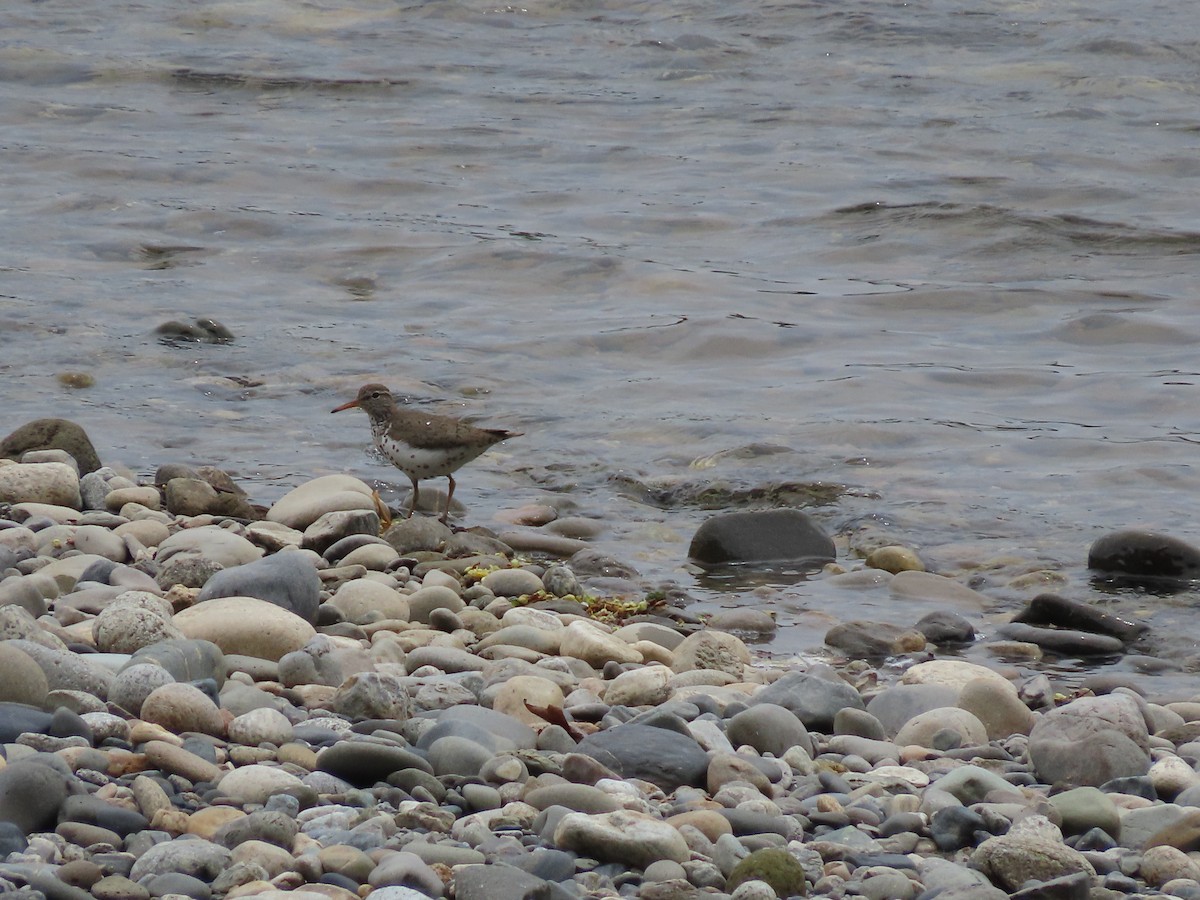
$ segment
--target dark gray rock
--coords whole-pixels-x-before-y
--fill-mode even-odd
[[[101,798],[90,795],[74,795],[66,798],[60,808],[60,821],[67,821],[102,827],[123,837],[142,831],[149,827],[148,820],[141,813],[106,802]]]
[[[1200,550],[1181,540],[1170,536],[1136,530],[1123,530],[1103,536],[1093,543],[1088,553],[1088,568],[1133,577],[1200,579]]]
[[[789,709],[773,703],[759,703],[735,714],[727,723],[727,737],[734,746],[750,745],[761,753],[769,753],[781,758],[792,746],[799,746],[812,756],[813,748],[812,739],[802,721]]]
[[[577,746],[577,752],[591,757],[624,777],[638,778],[656,784],[668,793],[683,785],[704,786],[708,767],[708,755],[693,738],[674,731],[646,725],[622,725],[586,736]]]
[[[1047,593],[1036,596],[1012,621],[1039,626],[1050,626],[1108,635],[1127,643],[1135,640],[1147,631],[1149,626],[1144,623],[1132,622],[1103,611],[1083,602],[1069,599],[1053,594]]]
[[[18,427],[0,442],[0,458],[19,460],[22,454],[30,450],[61,449],[70,454],[77,462],[81,476],[101,468],[101,463],[93,445],[83,428],[74,422],[59,418],[45,418],[32,421]]]
[[[122,668],[126,669],[138,664],[151,664],[166,670],[178,682],[195,682],[212,678],[219,686],[224,683],[226,666],[224,654],[216,644],[202,639],[171,639],[157,642],[138,649]]]
[[[231,821],[220,827],[212,838],[215,842],[231,850],[248,840],[257,840],[290,850],[295,840],[299,826],[293,817],[279,811],[257,810],[245,817]]]
[[[455,867],[454,879],[456,900],[523,900],[528,897],[548,897],[551,886],[546,880],[523,870],[501,863],[485,865],[468,865]]]
[[[0,771],[0,821],[13,823],[25,834],[53,829],[60,807],[67,797],[72,777],[60,760],[47,754],[40,754],[34,757],[18,760]]]
[[[26,704],[11,702],[0,702],[0,742],[11,743],[22,733],[49,734],[53,716],[49,713]]]
[[[809,515],[797,509],[776,509],[723,514],[712,517],[702,524],[693,537],[689,549],[689,557],[700,565],[719,565],[745,563],[791,562],[817,567],[835,559],[836,551],[833,541]]]
[[[940,644],[968,643],[975,640],[976,632],[971,622],[961,615],[948,611],[934,611],[927,614],[917,621],[914,627],[923,634],[930,643]]]
[[[306,557],[298,553],[281,552],[249,563],[225,569],[212,576],[202,589],[197,602],[233,596],[247,596],[254,597],[284,608],[311,623],[316,621],[321,585],[316,569]]]
[[[929,825],[930,835],[940,850],[947,853],[976,845],[976,833],[987,835],[987,827],[984,819],[980,814],[967,807],[950,806],[939,809],[931,816]]]
[[[413,768],[432,773],[433,769],[423,757],[400,746],[361,740],[343,740],[320,752],[317,761],[317,768],[341,778],[359,787],[369,787],[381,781],[387,781],[390,775],[401,770]]]
[[[323,555],[326,550],[349,536],[359,535],[376,536],[380,529],[379,515],[373,510],[337,510],[325,513],[305,529],[302,546]]]
[[[875,695],[867,705],[866,710],[880,721],[888,734],[894,736],[907,721],[918,714],[932,710],[956,705],[958,693],[954,688],[943,685],[931,684],[898,684],[887,688]]]
[[[997,628],[996,635],[1004,639],[1036,644],[1044,649],[1063,655],[1084,656],[1110,655],[1121,654],[1124,650],[1124,643],[1119,639],[1110,635],[1096,634],[1074,630],[1039,627],[1014,621]]]
[[[839,680],[834,681],[803,672],[791,672],[757,692],[751,700],[751,706],[767,703],[772,703],[792,711],[806,727],[825,732],[832,730],[834,718],[838,711],[846,707],[863,709],[864,705],[858,691],[848,684]]]

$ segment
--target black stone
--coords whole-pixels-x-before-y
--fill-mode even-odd
[[[1072,629],[1109,635],[1125,642],[1131,642],[1146,632],[1149,626],[1143,623],[1132,622],[1102,611],[1086,603],[1062,597],[1055,594],[1046,593],[1034,597],[1025,609],[1014,618],[1013,622]]]
[[[952,852],[966,847],[973,846],[976,833],[987,831],[984,818],[970,808],[951,806],[937,810],[930,819],[930,834],[938,848],[944,852]]]
[[[914,627],[923,634],[928,641],[940,645],[945,644],[968,643],[975,640],[976,632],[973,625],[965,617],[949,611],[935,611],[927,614],[917,621]]]
[[[722,514],[709,519],[696,531],[689,548],[689,557],[698,564],[708,566],[744,563],[770,563],[787,562],[817,568],[836,558],[836,549],[832,540],[810,516],[799,510],[789,508]]]
[[[1099,571],[1153,578],[1200,578],[1200,550],[1172,536],[1134,530],[1125,530],[1106,535],[1093,542],[1088,555],[1088,567]]]
[[[322,751],[317,760],[317,769],[332,774],[360,787],[368,787],[382,781],[387,781],[390,775],[403,769],[418,769],[432,774],[432,768],[426,760],[417,754],[401,747],[366,741],[343,740]]]

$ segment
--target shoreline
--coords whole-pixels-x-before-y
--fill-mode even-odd
[[[80,478],[75,458],[51,448],[0,468],[0,483],[26,485],[0,526],[0,727],[6,764],[0,770],[0,880],[53,898],[246,897],[556,897],[859,897],[883,898],[1200,895],[1194,824],[1200,820],[1200,698],[1147,698],[1114,680],[1107,693],[1057,697],[1044,674],[1015,684],[994,669],[929,651],[925,632],[852,629],[830,643],[845,661],[759,659],[737,634],[772,627],[750,608],[704,622],[671,596],[615,601],[617,585],[637,582],[633,568],[589,549],[583,522],[519,548],[480,528],[456,532],[427,517],[397,521],[384,539],[372,490],[351,476],[325,476],[300,485],[254,520],[233,483],[177,466],[142,486],[100,467]],[[883,638],[897,641],[904,672],[876,657]]]

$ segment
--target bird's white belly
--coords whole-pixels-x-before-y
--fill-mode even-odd
[[[377,445],[390,462],[411,478],[420,479],[448,476],[472,457],[469,453],[462,450],[429,449],[415,448],[408,445],[390,441],[380,440]]]

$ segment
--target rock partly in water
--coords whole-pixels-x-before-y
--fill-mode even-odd
[[[818,568],[836,558],[836,549],[832,540],[808,514],[796,509],[775,509],[770,510],[728,513],[713,517],[704,522],[694,535],[689,548],[689,557],[701,566],[788,562]]]
[[[100,468],[101,462],[91,441],[83,428],[70,420],[59,418],[45,418],[32,421],[20,426],[0,441],[0,458],[18,460],[23,453],[36,450],[59,449],[66,451],[78,464],[80,474],[85,475]]]
[[[1172,536],[1136,530],[1123,530],[1106,535],[1096,540],[1088,551],[1088,567],[1097,571],[1135,578],[1200,579],[1200,549]]]

